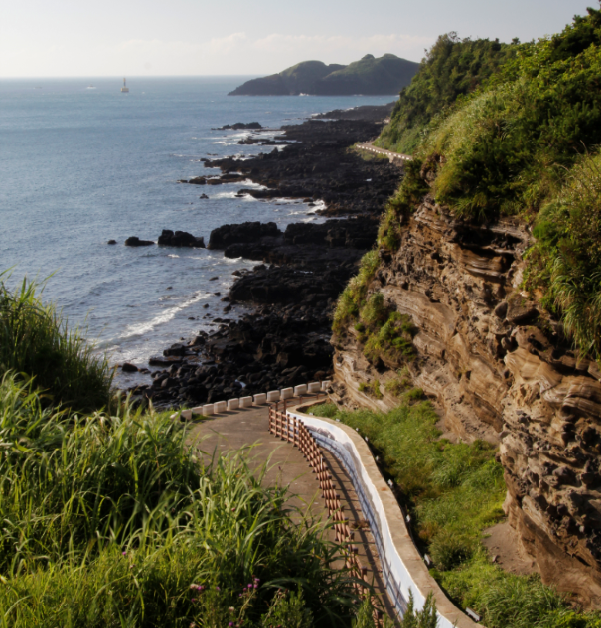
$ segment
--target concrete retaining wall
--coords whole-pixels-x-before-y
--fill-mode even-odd
[[[477,628],[476,624],[449,601],[436,582],[430,575],[410,536],[400,508],[390,488],[384,480],[367,444],[359,434],[347,426],[329,419],[314,417],[303,412],[293,410],[286,413],[302,421],[311,432],[320,447],[333,453],[344,466],[352,481],[365,516],[369,522],[379,553],[383,570],[383,576],[389,596],[396,609],[401,615],[405,612],[410,592],[413,596],[415,607],[421,609],[429,592],[433,593],[438,609],[438,628]]]

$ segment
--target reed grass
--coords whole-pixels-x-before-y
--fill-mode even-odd
[[[36,386],[45,391],[45,400],[56,404],[62,404],[81,411],[93,411],[109,404],[112,375],[106,357],[94,354],[92,346],[88,345],[78,329],[70,327],[66,319],[53,303],[43,303],[41,296],[45,285],[24,279],[18,288],[12,290],[6,285],[11,275],[4,271],[0,276],[0,376],[10,370],[23,375],[27,379],[34,379]]]
[[[246,460],[249,452],[210,458],[200,452],[201,443],[191,444],[185,423],[171,421],[167,413],[133,411],[125,403],[114,416],[98,412],[84,417],[45,405],[35,389],[9,372],[0,381],[0,510],[3,532],[0,538],[0,627],[61,626],[83,627],[220,626],[234,625],[259,626],[280,592],[287,589],[302,597],[303,615],[310,615],[314,626],[348,626],[357,609],[351,576],[337,561],[339,547],[327,540],[327,525],[289,507],[286,487],[264,485],[268,462],[250,470]]]

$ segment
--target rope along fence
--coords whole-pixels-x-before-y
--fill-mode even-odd
[[[355,533],[351,529],[338,493],[332,480],[332,474],[326,462],[316,441],[300,419],[286,415],[286,401],[269,405],[269,432],[276,437],[297,447],[306,459],[319,481],[323,496],[330,516],[334,524],[336,542],[341,544],[346,566],[357,581],[355,585],[358,595],[365,597],[371,589],[368,580],[368,569],[362,565],[358,555],[359,549],[354,543]],[[377,607],[374,611],[374,620],[378,628],[383,627],[383,614]],[[375,608],[377,601],[373,596],[372,601]]]

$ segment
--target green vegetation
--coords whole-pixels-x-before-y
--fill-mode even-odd
[[[462,608],[469,606],[483,616],[483,624],[491,628],[601,628],[601,616],[595,613],[584,614],[575,610],[551,588],[543,585],[537,576],[520,576],[508,573],[491,563],[481,542],[482,531],[503,518],[502,504],[506,489],[501,465],[496,461],[494,448],[489,444],[477,441],[471,445],[450,443],[440,437],[436,424],[438,417],[429,402],[422,401],[413,405],[404,404],[385,414],[362,410],[352,412],[338,409],[333,403],[311,408],[314,415],[338,419],[368,437],[370,446],[380,457],[384,474],[392,478],[401,493],[401,499],[410,515],[413,535],[421,551],[428,554],[434,565],[430,571],[453,601]],[[406,625],[413,627],[436,625],[422,618]]]
[[[391,120],[384,130],[377,143],[379,146],[403,153],[411,153],[416,147],[430,121],[452,106],[459,97],[472,93],[502,66],[509,59],[515,55],[517,40],[512,45],[502,44],[497,40],[492,42],[487,39],[461,39],[453,32],[441,36],[427,53],[410,85],[403,89],[391,115]]]
[[[363,352],[370,362],[377,363],[380,359],[397,364],[412,360],[415,354],[412,342],[412,338],[415,332],[415,327],[412,323],[410,317],[392,310],[386,305],[383,294],[377,291],[367,298],[367,285],[373,277],[372,267],[379,262],[376,252],[372,251],[364,257],[361,270],[358,276],[352,280],[346,290],[340,297],[334,319],[334,332],[343,333],[345,325],[357,317],[359,321],[353,326],[358,333],[358,341],[364,345]]]
[[[36,293],[39,287],[36,283],[24,280],[18,290],[12,291],[6,286],[7,273],[0,273],[0,377],[10,370],[18,373],[27,380],[33,378],[34,384],[45,392],[45,402],[50,400],[55,404],[64,404],[76,410],[86,411],[108,405],[112,375],[105,357],[95,357],[77,329],[72,330],[53,304],[44,304]]]
[[[417,112],[423,104],[428,123],[414,118],[423,131],[399,189],[389,203],[378,234],[380,250],[397,251],[404,223],[426,192],[434,195],[436,201],[467,221],[493,221],[503,215],[517,215],[533,225],[537,240],[528,256],[524,287],[537,293],[551,313],[560,317],[581,353],[601,360],[601,158],[598,147],[601,142],[601,92],[597,87],[601,72],[601,11],[589,8],[587,17],[578,17],[559,34],[535,43],[496,47],[491,44],[439,40],[429,56],[433,68],[421,70],[409,89],[415,90]],[[458,91],[448,90],[448,99],[435,111],[436,99],[430,99],[428,76],[447,59],[460,55],[464,42],[469,50],[475,46],[489,62],[482,64],[475,90],[456,99]],[[414,141],[409,104],[406,119],[397,116],[402,142]],[[455,74],[459,85],[468,85],[470,74]],[[367,295],[368,283],[360,288]],[[423,103],[433,103],[430,110]]]
[[[3,452],[0,462],[0,515],[4,523],[0,552],[0,616],[3,626],[152,626],[227,625],[228,618],[254,626],[268,610],[278,590],[285,587],[302,594],[304,613],[313,615],[313,625],[346,625],[352,615],[352,590],[346,573],[333,567],[337,548],[325,539],[322,526],[307,521],[286,508],[286,489],[261,485],[266,466],[257,474],[250,471],[241,456],[221,457],[205,468],[195,449],[186,446],[187,430],[164,414],[139,414],[125,408],[116,417],[97,413],[83,418],[42,406],[39,395],[7,373],[0,384],[0,424]]]
[[[230,95],[297,95],[302,93],[315,95],[396,94],[409,83],[419,67],[417,63],[399,58],[391,54],[386,54],[379,58],[369,54],[360,60],[352,63],[347,66],[336,64],[327,65],[319,61],[307,61],[299,63],[277,74],[248,81],[234,90]]]
[[[334,315],[333,326],[334,332],[343,332],[350,319],[358,316],[360,308],[366,304],[367,288],[374,277],[379,265],[378,251],[372,250],[364,255],[361,261],[360,269],[358,275],[352,279],[347,287],[338,299],[337,307]]]
[[[406,366],[397,370],[397,377],[388,380],[385,384],[385,388],[386,392],[396,397],[400,397],[407,391],[411,384],[410,374]]]
[[[370,395],[377,399],[382,399],[383,397],[380,386],[380,382],[377,378],[370,383],[361,383],[359,386],[359,391]]]
[[[245,626],[249,628],[349,626],[359,611],[351,577],[340,564],[338,546],[328,540],[326,526],[289,507],[287,489],[263,482],[268,463],[250,470],[245,461],[247,452],[210,458],[191,443],[186,425],[161,412],[135,410],[126,403],[113,403],[111,412],[105,410],[105,395],[96,394],[100,383],[109,388],[105,361],[92,359],[81,337],[71,332],[52,306],[45,306],[26,282],[16,296],[3,287],[3,337],[22,341],[1,351],[15,364],[27,366],[26,376],[8,369],[5,362],[0,380],[0,467],[0,628],[18,628],[120,628]],[[57,372],[54,379],[44,380],[44,362],[51,349]],[[80,375],[77,388],[69,387],[72,373]],[[41,380],[52,394],[39,390]]]

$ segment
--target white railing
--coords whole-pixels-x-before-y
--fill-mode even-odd
[[[410,593],[418,610],[422,608],[429,592],[433,593],[437,608],[439,628],[475,628],[476,624],[449,601],[436,582],[430,575],[410,536],[403,514],[391,490],[384,480],[365,440],[356,432],[347,426],[332,420],[316,417],[293,410],[287,410],[289,420],[302,424],[310,433],[320,447],[333,453],[345,468],[350,477],[375,540],[380,557],[385,585],[390,599],[400,616],[405,612]]]

